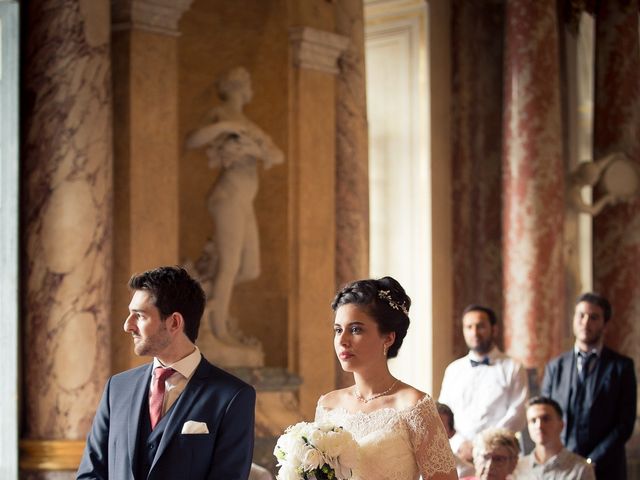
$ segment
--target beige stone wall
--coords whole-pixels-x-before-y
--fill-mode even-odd
[[[159,265],[178,263],[178,179],[177,156],[178,152],[176,92],[177,88],[176,55],[176,37],[133,29],[113,32],[112,45],[114,100],[114,254],[112,318],[112,370],[118,372],[148,361],[134,355],[130,337],[124,334],[122,329],[130,298],[127,283],[132,273],[140,272]]]
[[[194,2],[179,24],[182,35],[179,39],[179,138],[182,143],[189,132],[203,123],[209,110],[219,102],[214,82],[224,71],[242,65],[250,72],[254,93],[253,99],[245,108],[245,114],[268,134],[287,157],[285,163],[267,170],[259,166],[259,191],[254,202],[261,242],[261,274],[258,279],[239,285],[233,292],[231,312],[239,321],[243,331],[261,340],[264,346],[266,366],[286,366],[287,344],[287,308],[289,251],[287,190],[290,161],[288,154],[288,40],[286,6],[284,1],[247,0],[236,2],[221,0],[201,0]],[[179,165],[179,253],[181,261],[198,258],[207,239],[215,234],[213,223],[206,206],[206,199],[218,172],[207,168],[207,160],[203,150],[187,151],[181,146]]]
[[[451,133],[450,129],[451,93],[451,72],[450,27],[450,3],[446,0],[430,0],[429,45],[436,45],[440,47],[430,49],[430,96],[431,180],[432,195],[431,206],[432,223],[431,228],[432,235],[433,289],[432,297],[433,339],[432,369],[433,381],[433,395],[438,395],[445,368],[454,359],[453,344],[453,330],[458,324],[451,325],[453,297],[452,222],[451,185]]]
[[[285,154],[286,162],[269,170],[259,169],[259,191],[254,202],[261,242],[261,275],[255,280],[239,285],[233,292],[231,312],[240,322],[241,330],[263,342],[266,366],[285,367],[305,378],[301,395],[306,416],[311,416],[318,395],[334,388],[335,378],[329,302],[335,292],[335,74],[294,66],[290,36],[290,27],[310,27],[327,32],[334,32],[335,5],[324,1],[246,0],[231,2],[224,0],[195,0],[178,24],[179,36],[136,29],[116,30],[112,37],[113,46],[115,138],[115,187],[114,290],[112,302],[113,371],[120,371],[145,361],[133,356],[130,340],[121,330],[129,298],[126,282],[131,274],[160,264],[179,263],[197,259],[209,237],[215,238],[214,226],[205,202],[219,172],[209,169],[203,150],[188,150],[183,146],[188,133],[202,124],[211,108],[220,103],[214,82],[224,71],[243,65],[251,74],[255,98],[245,107],[245,115],[264,130]]]

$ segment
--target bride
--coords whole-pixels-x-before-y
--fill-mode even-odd
[[[433,399],[427,394],[392,377],[386,359],[396,357],[409,325],[408,313],[411,301],[400,284],[390,276],[377,280],[361,280],[348,284],[338,292],[332,303],[335,313],[334,346],[342,368],[354,375],[355,385],[328,393],[319,399],[316,414],[316,422],[329,422],[349,430],[361,446],[359,465],[354,471],[354,480],[416,480],[420,475],[424,480],[457,479],[453,455]]]

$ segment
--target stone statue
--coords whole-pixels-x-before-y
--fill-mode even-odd
[[[579,211],[594,216],[598,215],[606,206],[629,201],[640,191],[640,174],[634,164],[629,160],[625,154],[616,152],[592,162],[581,162],[571,174],[569,178],[568,192],[570,204]],[[593,187],[597,184],[601,184],[603,188],[603,194],[596,202],[586,203],[582,196],[582,187]]]
[[[242,67],[237,67],[221,76],[216,83],[219,96],[222,102],[208,113],[206,124],[191,133],[186,140],[186,147],[190,149],[204,148],[210,169],[222,169],[208,196],[207,207],[215,227],[215,237],[205,245],[204,252],[194,267],[207,292],[209,300],[204,315],[214,336],[225,344],[238,346],[255,344],[255,340],[246,337],[229,313],[229,306],[234,285],[257,278],[260,272],[259,234],[253,204],[258,188],[258,165],[261,161],[265,169],[284,161],[283,153],[274,145],[270,137],[244,115],[243,108],[253,97],[249,73]]]

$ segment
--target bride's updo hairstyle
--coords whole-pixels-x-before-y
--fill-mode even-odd
[[[383,334],[395,332],[395,342],[388,348],[387,357],[392,358],[396,357],[406,335],[410,322],[408,314],[411,303],[410,299],[403,288],[394,278],[387,276],[380,279],[370,279],[354,281],[344,286],[336,295],[331,305],[334,312],[343,305],[356,304],[376,321],[379,331]]]

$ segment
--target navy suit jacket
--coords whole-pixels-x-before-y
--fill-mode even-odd
[[[583,405],[582,414],[588,425],[588,441],[578,446],[574,433],[567,430],[568,420],[575,423],[578,419],[568,419],[568,413],[577,411],[570,403],[575,383],[572,376],[577,374],[574,351],[567,352],[549,362],[545,370],[541,391],[543,395],[558,401],[564,412],[565,430],[563,434],[563,440],[566,445],[577,453],[592,460],[595,464],[597,478],[616,479],[626,479],[625,444],[632,434],[636,417],[636,380],[633,360],[604,347],[602,351],[596,368],[592,375],[596,375],[590,394],[590,405]]]
[[[254,432],[255,390],[249,385],[228,373],[212,365],[203,357],[182,393],[167,414],[167,423],[148,475],[147,480],[204,479],[246,480],[249,475],[253,452]],[[77,479],[134,480],[138,457],[137,446],[142,408],[148,408],[148,388],[151,378],[152,363],[113,376],[108,380],[91,429],[77,475]],[[181,434],[184,422],[191,421],[207,423],[209,434]]]

